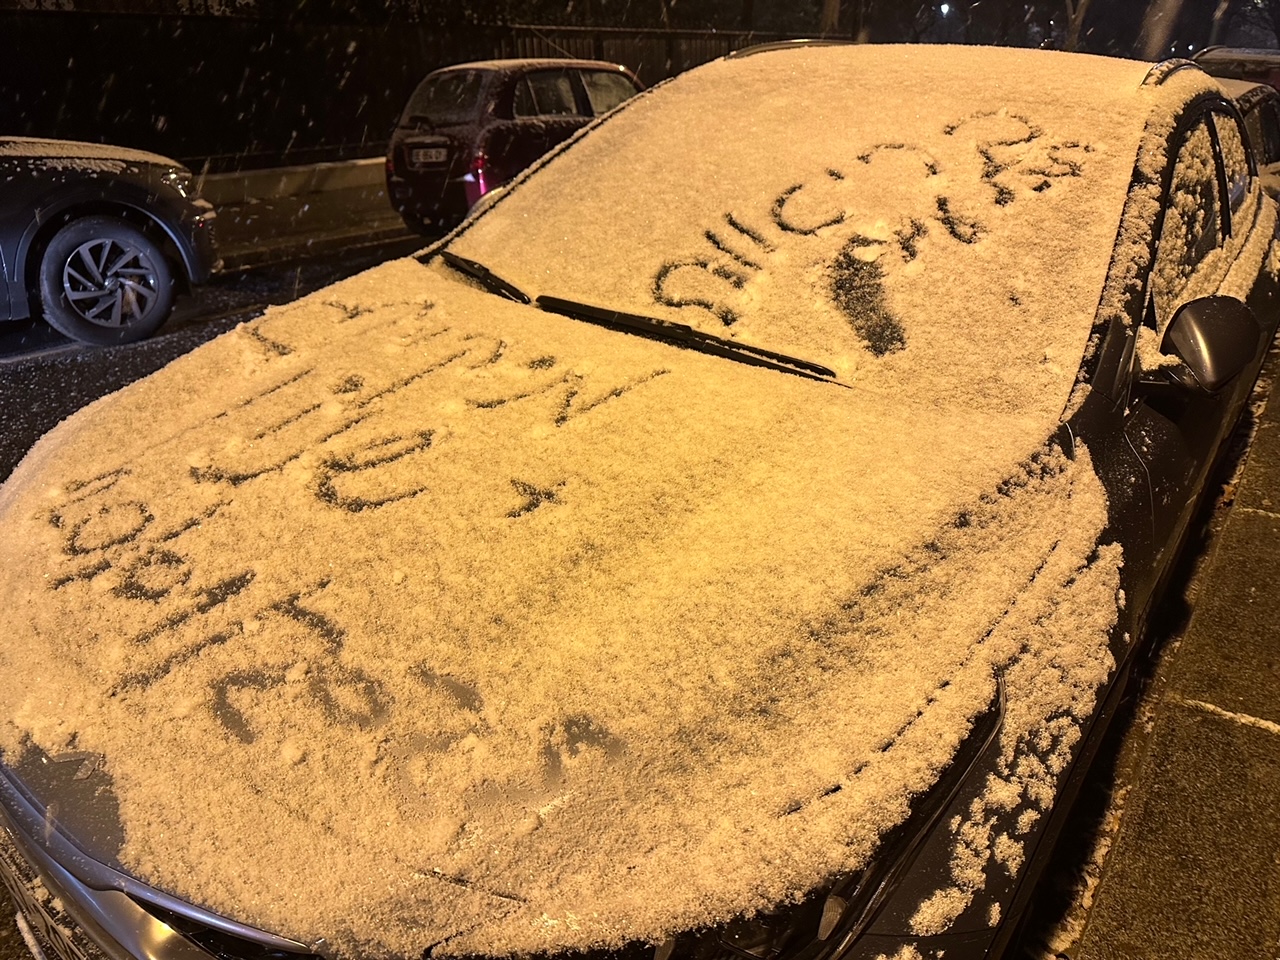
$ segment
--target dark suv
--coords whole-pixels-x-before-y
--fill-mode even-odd
[[[0,309],[0,321],[40,316],[63,335],[85,343],[108,345],[137,341],[152,335],[169,318],[176,294],[208,280],[219,267],[213,240],[214,207],[196,194],[192,172],[174,160],[155,154],[107,144],[0,136]]]
[[[483,195],[506,182],[586,124],[643,89],[636,77],[623,66],[599,61],[547,59],[519,59],[466,63],[431,72],[419,85],[407,103],[389,144],[386,167],[389,199],[411,229],[433,234],[457,224]]]

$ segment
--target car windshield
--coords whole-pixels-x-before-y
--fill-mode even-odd
[[[667,321],[830,367],[843,381],[874,390],[996,410],[1038,409],[1056,416],[1067,400],[1096,314],[1142,126],[1140,89],[1146,66],[1098,59],[1074,66],[1070,82],[1088,96],[1064,96],[1054,84],[1026,85],[1014,51],[973,53],[973,87],[955,91],[933,74],[934,54],[854,47],[788,50],[708,65],[686,75],[680,85],[635,98],[473,221],[448,248],[483,265],[532,297],[547,296]],[[805,76],[804,111],[797,112],[793,78]]]
[[[432,74],[425,78],[412,95],[405,109],[403,119],[407,122],[424,120],[439,125],[462,123],[475,118],[479,114],[480,94],[485,74],[477,70],[454,70]]]

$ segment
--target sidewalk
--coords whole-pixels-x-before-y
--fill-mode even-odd
[[[1178,645],[1165,652],[1149,695],[1154,701],[1143,756],[1124,805],[1118,834],[1105,864],[1079,945],[1070,954],[1076,960],[1276,960],[1280,955],[1280,394],[1274,394],[1262,414],[1236,498],[1202,574],[1191,620]]]

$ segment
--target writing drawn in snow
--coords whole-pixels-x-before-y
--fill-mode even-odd
[[[450,417],[485,417],[492,411],[519,406],[535,419],[561,428],[669,372],[664,367],[611,374],[578,372],[571,361],[511,345],[504,338],[480,334],[460,335],[443,326],[420,340],[418,356],[390,377],[382,367],[345,371],[337,377],[308,367],[266,387],[217,415],[224,433],[239,440],[226,445],[203,464],[189,468],[194,482],[234,487],[279,471],[309,455],[315,459],[313,493],[323,504],[352,512],[375,509],[431,491],[431,458],[448,455],[448,435],[429,413],[443,395],[460,397],[462,409]]]
[[[940,143],[948,149],[940,156],[906,142],[873,144],[848,162],[830,166],[808,179],[784,185],[767,204],[751,212],[728,211],[703,230],[698,247],[687,255],[665,260],[654,274],[651,293],[655,304],[705,311],[729,328],[753,311],[756,281],[784,263],[820,261],[825,264],[826,295],[870,353],[880,357],[906,347],[907,329],[886,296],[886,280],[894,272],[918,259],[931,242],[938,256],[949,243],[976,245],[994,227],[985,205],[999,209],[1046,192],[1059,180],[1082,177],[1093,145],[1049,138],[1044,129],[1029,118],[1003,111],[978,112],[943,127]],[[889,230],[872,237],[854,225],[869,220],[893,224]],[[892,163],[893,183],[902,189],[884,190],[883,167]],[[985,186],[979,206],[969,185],[976,182]],[[873,187],[868,178],[873,166],[878,177]]]
[[[57,545],[58,568],[45,583],[54,591],[90,591],[105,617],[134,623],[109,660],[97,663],[114,697],[136,698],[167,682],[180,684],[189,696],[204,691],[212,716],[231,740],[249,746],[278,733],[276,718],[285,706],[361,732],[382,729],[395,709],[388,682],[404,682],[349,654],[348,633],[326,598],[333,581],[273,566],[270,576],[258,569],[252,549],[240,554],[221,545],[224,515],[246,508],[257,485],[288,476],[289,489],[311,497],[312,509],[361,514],[432,493],[435,458],[450,456],[453,443],[503,443],[503,430],[462,430],[469,418],[526,431],[534,423],[548,430],[549,443],[584,417],[598,418],[669,371],[636,363],[580,372],[571,360],[485,333],[462,333],[443,326],[424,331],[396,364],[353,361],[337,370],[297,365],[292,344],[268,328],[246,331],[267,360],[260,384],[217,410],[200,449],[161,445],[150,464],[163,475],[142,478],[126,465],[64,485],[62,499],[43,516]],[[405,749],[417,755],[445,749],[461,737],[485,735],[480,693],[424,665],[413,675],[426,698],[434,697],[460,718]],[[532,514],[559,508],[573,493],[564,476],[502,474],[490,519],[520,525]],[[550,782],[585,748],[617,752],[618,743],[587,719],[571,719],[547,731],[539,749]],[[183,496],[155,495],[156,488],[183,490]],[[368,314],[352,313],[351,322],[366,322]]]
[[[67,483],[62,500],[45,515],[60,542],[61,561],[58,572],[46,581],[53,591],[91,588],[98,607],[124,606],[131,609],[145,625],[125,638],[120,668],[126,680],[131,672],[144,682],[154,673],[158,676],[225,639],[234,627],[239,603],[256,579],[254,569],[246,564],[212,567],[198,563],[190,541],[203,525],[215,523],[228,501],[216,499],[175,511],[170,497],[154,502],[136,498],[130,491],[130,471],[121,467],[86,480]]]

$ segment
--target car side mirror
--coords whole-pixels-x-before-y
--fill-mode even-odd
[[[507,191],[508,184],[503,184],[488,191],[479,198],[472,206],[468,212],[467,218],[477,217],[486,210]]]
[[[1212,296],[1191,300],[1178,309],[1168,326],[1161,347],[1162,352],[1179,357],[1180,365],[1167,371],[1168,375],[1182,386],[1209,395],[1215,394],[1248,367],[1257,356],[1261,329],[1251,309],[1238,298],[1227,296]]]

